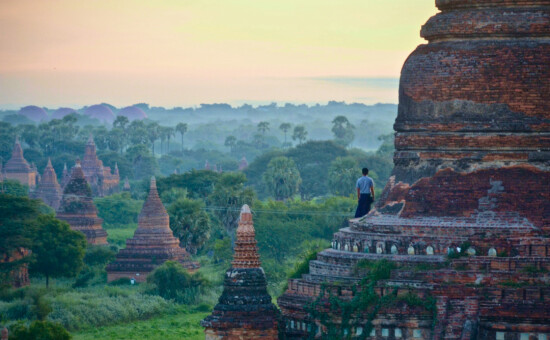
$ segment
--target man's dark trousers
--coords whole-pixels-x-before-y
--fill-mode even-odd
[[[370,210],[371,204],[373,200],[372,199],[371,194],[360,194],[360,197],[358,203],[357,209],[355,214],[355,218],[361,217],[367,214]]]

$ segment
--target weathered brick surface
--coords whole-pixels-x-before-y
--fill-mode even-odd
[[[19,181],[22,184],[28,186],[32,190],[36,185],[36,180],[37,174],[35,170],[28,163],[25,159],[23,155],[23,151],[21,147],[20,143],[18,139],[16,139],[11,158],[6,162],[5,166],[1,169],[2,171],[3,178]]]
[[[418,47],[405,62],[401,75],[399,112],[395,125],[396,135],[393,173],[384,190],[374,211],[364,218],[351,220],[350,225],[334,234],[331,248],[317,254],[317,259],[310,262],[310,271],[299,279],[289,280],[288,289],[277,301],[285,319],[285,335],[290,338],[305,338],[312,333],[307,330],[325,327],[307,311],[313,301],[318,312],[329,313],[331,301],[328,296],[350,301],[360,290],[361,273],[355,266],[361,260],[389,260],[398,265],[387,280],[377,282],[374,291],[381,296],[395,292],[399,295],[412,292],[422,299],[435,298],[435,310],[433,314],[413,306],[394,305],[381,307],[373,321],[375,338],[472,339],[544,339],[550,336],[550,0],[435,0],[442,12],[430,19],[422,29],[422,34],[430,43]],[[357,327],[367,324],[368,311],[356,311],[354,328],[343,331],[360,338]],[[338,315],[331,313],[332,323],[342,322]]]
[[[199,267],[198,263],[191,261],[190,256],[185,249],[181,248],[179,239],[174,236],[169,225],[169,216],[158,195],[155,178],[151,178],[149,193],[138,218],[138,226],[132,238],[126,240],[126,247],[120,250],[115,260],[107,265],[106,269],[109,282],[123,277],[135,279],[138,282],[144,282],[148,274],[152,272],[155,268],[167,261],[177,261],[190,271],[195,271]]]
[[[96,245],[107,245],[107,233],[102,227],[103,220],[97,216],[97,208],[93,202],[91,189],[84,176],[79,159],[76,163],[72,170],[71,177],[64,189],[60,206],[56,213],[57,218],[66,222],[70,225],[71,229],[82,232],[86,237],[88,243]]]
[[[105,196],[119,191],[119,187],[120,179],[118,169],[117,165],[112,173],[110,167],[103,166],[103,162],[97,158],[96,151],[96,147],[91,134],[85,148],[85,153],[82,162],[82,169],[86,178],[92,189],[94,196]]]
[[[33,198],[40,199],[46,204],[56,210],[58,209],[61,201],[62,195],[62,190],[57,180],[57,176],[49,158],[48,162],[40,181],[35,191],[29,195]]]
[[[239,223],[234,257],[231,268],[226,271],[223,292],[211,315],[204,319],[201,324],[205,329],[206,339],[234,340],[249,339],[265,339],[274,340],[278,339],[280,312],[273,304],[267,290],[267,283],[264,271],[261,267],[257,250],[251,211],[248,206],[244,205],[241,211]]]

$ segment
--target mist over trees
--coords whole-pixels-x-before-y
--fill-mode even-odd
[[[50,157],[60,182],[65,164],[69,172],[76,159],[83,157],[86,144],[92,134],[100,161],[113,169],[117,166],[122,184],[128,178],[131,190],[93,199],[108,236],[109,247],[86,247],[84,237],[53,217],[51,209],[28,198],[29,188],[12,179],[1,182],[7,209],[0,216],[0,247],[5,252],[13,251],[9,244],[28,247],[36,257],[0,265],[0,278],[5,278],[16,267],[28,264],[34,286],[54,281],[47,290],[38,286],[0,303],[0,314],[10,320],[47,320],[60,323],[71,332],[85,328],[118,324],[160,314],[166,308],[199,308],[208,312],[216,302],[225,271],[231,262],[240,209],[246,203],[252,210],[260,254],[272,297],[282,292],[289,276],[298,274],[306,260],[317,250],[326,248],[333,233],[346,224],[356,208],[355,183],[362,167],[368,166],[378,197],[393,168],[393,123],[397,109],[396,105],[382,104],[371,106],[330,102],[326,105],[275,105],[232,107],[226,104],[206,104],[193,108],[162,108],[141,104],[133,105],[143,111],[139,118],[117,115],[124,112],[111,105],[101,104],[113,112],[112,123],[102,122],[85,114],[87,107],[53,120],[51,110],[46,110],[51,118],[37,123],[14,111],[0,111],[0,160],[4,164],[10,158],[16,136],[20,139],[26,160],[41,173]],[[170,228],[181,244],[201,266],[197,274],[189,274],[181,265],[166,263],[151,274],[145,285],[133,287],[127,277],[107,284],[105,267],[135,232],[152,175],[157,176],[158,193],[170,217]],[[25,314],[17,314],[19,306],[31,306]],[[132,312],[137,309],[146,311],[139,315]],[[25,218],[12,217],[16,211]]]

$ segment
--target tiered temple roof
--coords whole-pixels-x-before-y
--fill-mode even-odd
[[[120,250],[115,261],[111,263],[107,266],[108,279],[110,281],[125,277],[134,279],[139,282],[145,281],[148,274],[153,271],[156,267],[169,260],[181,262],[184,267],[191,271],[198,269],[198,263],[191,261],[190,256],[185,250],[179,246],[179,239],[174,237],[169,225],[169,216],[158,195],[155,178],[153,177],[151,180],[149,193],[138,219],[138,226],[132,238],[126,241],[126,248]]]
[[[20,143],[18,137],[16,139],[10,160],[8,160],[2,170],[4,179],[10,179],[19,181],[22,184],[28,186],[32,190],[36,185],[36,180],[37,174],[35,170],[29,164],[25,159],[23,155],[23,151]]]
[[[48,162],[40,181],[36,189],[31,196],[34,198],[40,199],[55,210],[57,210],[59,207],[63,192],[57,180],[57,176],[53,167],[50,159],[48,159]]]
[[[85,148],[85,154],[82,160],[82,170],[84,173],[85,177],[92,189],[94,196],[105,196],[119,191],[119,185],[120,179],[117,165],[115,165],[114,173],[111,173],[111,168],[104,166],[102,161],[98,159],[96,152],[96,147],[92,135],[90,135]]]
[[[79,159],[72,170],[71,177],[64,189],[60,206],[57,212],[57,218],[66,222],[70,225],[71,229],[82,232],[86,236],[88,243],[96,245],[107,245],[107,233],[102,227],[103,220],[97,216],[97,208],[93,202],[91,189],[84,176]]]
[[[423,26],[421,33],[430,43],[419,46],[406,61],[401,73],[393,173],[374,209],[364,218],[351,220],[349,226],[335,233],[331,248],[320,252],[310,264],[309,273],[289,281],[288,289],[277,301],[284,314],[287,338],[303,338],[330,333],[357,338],[488,339],[548,339],[550,333],[550,171],[550,0],[435,0],[441,11]],[[388,260],[378,264],[393,268],[388,277],[365,283],[364,279],[375,261]]]
[[[261,266],[257,249],[251,211],[248,206],[244,205],[241,211],[239,225],[237,229],[237,237],[232,267],[226,272],[223,292],[211,315],[204,319],[201,323],[205,330],[206,340],[223,339],[278,339],[279,310],[271,303],[271,297],[267,292],[265,274]]]

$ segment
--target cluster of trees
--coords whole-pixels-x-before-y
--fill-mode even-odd
[[[290,198],[297,194],[303,199],[332,195],[349,196],[354,192],[355,182],[360,175],[362,166],[371,169],[370,175],[374,180],[378,189],[383,188],[391,173],[393,165],[392,157],[393,151],[393,135],[383,136],[382,146],[375,152],[367,152],[357,149],[347,149],[335,141],[309,141],[295,147],[284,150],[273,150],[265,153],[255,159],[245,171],[248,180],[247,184],[255,190],[260,198],[272,197],[278,200],[282,200]]]
[[[53,215],[41,213],[39,207],[41,203],[37,200],[5,194],[0,194],[0,254],[13,254],[20,248],[31,249],[30,255],[12,262],[0,262],[0,282],[7,284],[11,281],[10,277],[13,271],[24,265],[28,265],[30,274],[45,277],[47,287],[50,278],[61,277],[73,277],[77,275],[84,265],[83,261],[86,249],[86,239],[82,233],[71,230],[68,224],[56,219]]]

